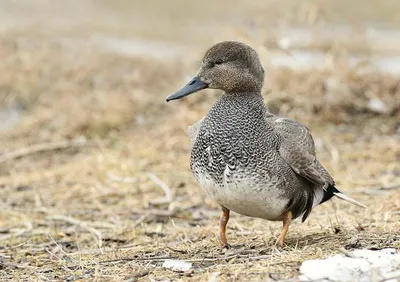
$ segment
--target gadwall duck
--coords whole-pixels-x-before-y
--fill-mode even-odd
[[[167,101],[178,99],[206,88],[218,89],[224,92],[205,117],[188,129],[191,142],[191,169],[200,186],[222,207],[219,236],[222,247],[228,247],[226,231],[230,210],[246,216],[261,218],[272,221],[283,221],[283,230],[275,243],[282,247],[290,224],[293,219],[301,217],[304,222],[314,207],[325,202],[334,196],[365,208],[362,204],[340,192],[335,186],[334,180],[316,158],[315,145],[308,128],[294,120],[276,116],[268,112],[261,93],[265,74],[258,55],[254,49],[240,42],[226,41],[212,46],[206,53],[196,77],[175,93],[167,97]]]

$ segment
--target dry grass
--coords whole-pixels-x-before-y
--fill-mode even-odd
[[[163,99],[180,84],[195,66],[129,58],[81,49],[64,47],[37,37],[27,43],[10,34],[0,41],[0,54],[5,60],[0,64],[1,106],[17,104],[24,110],[21,121],[1,135],[0,156],[25,148],[22,154],[12,155],[0,163],[0,278],[7,280],[73,280],[86,279],[99,281],[172,280],[208,280],[216,276],[224,280],[263,279],[283,279],[295,276],[302,261],[338,253],[339,249],[400,247],[400,187],[384,188],[400,184],[400,144],[399,140],[400,86],[397,78],[375,73],[362,75],[345,68],[303,73],[281,69],[269,71],[264,95],[271,111],[303,121],[313,130],[320,159],[337,181],[339,188],[370,207],[364,211],[336,199],[315,209],[305,224],[293,223],[284,250],[275,250],[272,245],[280,230],[280,224],[234,215],[230,221],[228,235],[233,248],[225,252],[218,250],[217,231],[218,206],[208,198],[195,182],[189,170],[189,143],[185,133],[186,127],[204,115],[217,94],[205,93],[174,103],[166,104]],[[167,257],[194,262],[194,269],[187,273],[177,273],[160,267]],[[373,113],[367,106],[372,94],[390,107],[386,114]],[[64,140],[80,140],[77,146]]]

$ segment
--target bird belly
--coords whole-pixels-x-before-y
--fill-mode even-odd
[[[254,179],[254,175],[250,177],[243,172],[233,172],[227,167],[224,172],[223,180],[219,181],[215,180],[206,172],[195,174],[196,178],[203,189],[219,204],[237,213],[248,216],[261,218],[273,221],[282,220],[282,216],[288,204],[289,200],[283,194],[276,184],[277,179],[265,179],[262,181]]]

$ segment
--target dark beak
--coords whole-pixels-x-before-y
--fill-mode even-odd
[[[178,99],[182,98],[198,91],[204,89],[208,87],[208,84],[204,82],[198,77],[194,77],[189,83],[176,92],[168,96],[166,99],[167,102]]]

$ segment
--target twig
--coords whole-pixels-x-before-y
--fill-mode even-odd
[[[400,188],[400,183],[396,183],[398,184],[394,184],[389,186],[383,186],[375,187],[375,189],[384,190],[394,190]]]
[[[177,252],[182,254],[186,254],[187,252],[187,251],[176,249],[173,248],[169,246],[166,246],[168,249],[174,252]]]
[[[66,257],[69,257],[69,253],[68,255],[63,249],[54,239],[51,235],[52,234],[48,234],[51,239],[53,242],[60,250]]]
[[[47,253],[49,253],[51,257],[54,257],[58,259],[59,261],[64,262],[66,261],[62,258],[61,258],[52,252],[48,249],[45,249]]]
[[[11,234],[7,234],[3,236],[0,236],[0,241],[6,240],[13,237],[18,237],[32,230],[33,228],[32,223],[27,221],[24,223],[26,227],[25,229],[21,229],[16,232]]]
[[[387,191],[391,191],[400,188],[400,183],[396,184],[395,184],[388,186],[376,186],[371,188],[365,189],[362,192],[362,193],[367,194],[384,194],[386,190]]]
[[[244,228],[239,224],[237,220],[233,220],[233,222],[235,225],[239,230],[239,232],[245,232]]]
[[[18,150],[0,155],[0,163],[20,158],[36,153],[57,150],[69,148],[88,146],[94,144],[84,139],[75,139],[77,140],[67,141],[52,142],[37,144],[27,147],[18,149]]]
[[[134,177],[127,177],[116,175],[111,173],[107,173],[107,175],[109,178],[111,180],[115,182],[124,183],[136,183],[138,182],[138,178]]]
[[[33,239],[30,239],[20,244],[13,246],[10,247],[10,250],[16,249],[23,246],[31,241]]]
[[[97,230],[91,227],[86,223],[73,218],[62,215],[56,215],[54,216],[49,216],[48,219],[55,220],[59,220],[67,222],[73,225],[76,225],[88,231],[94,236],[97,241],[99,248],[103,247],[102,246],[102,238],[101,233]]]
[[[27,265],[18,264],[14,263],[6,262],[0,260],[0,265],[5,265],[3,266],[8,267],[22,269],[34,269],[34,267]]]
[[[75,252],[69,253],[69,256],[86,255],[90,254],[92,255],[102,253],[100,254],[112,253],[110,252],[115,252],[115,248],[105,248],[101,250],[97,249],[92,249],[80,250],[79,248],[78,252]],[[137,246],[145,245],[149,245],[153,243],[151,242],[146,242],[148,243],[133,244],[118,246],[118,249],[121,250],[131,249]]]
[[[246,255],[235,254],[227,256],[212,258],[186,259],[186,260],[179,259],[178,257],[163,256],[157,257],[147,257],[143,258],[137,257],[118,258],[118,259],[105,260],[86,264],[86,266],[100,265],[109,264],[117,264],[123,262],[138,261],[159,262],[163,262],[167,260],[175,259],[180,260],[186,262],[213,262],[223,260],[228,260],[236,258],[248,259],[253,261],[263,259],[270,257],[269,255],[252,256]],[[56,268],[50,268],[46,269],[42,269],[40,272],[42,273],[53,272]],[[75,269],[81,266],[79,265],[70,265],[64,267],[70,269]],[[279,262],[271,264],[270,265],[290,263],[295,263],[295,261],[289,261],[287,262]]]
[[[116,263],[122,262],[125,261],[163,261],[173,259],[178,259],[176,258],[172,258],[169,256],[162,256],[160,257],[155,257],[137,258],[129,258],[131,257],[123,258],[113,259],[109,260],[99,261],[99,264]]]
[[[140,225],[141,223],[145,221],[147,217],[146,215],[143,215],[140,217],[134,222],[132,227],[133,229]]]
[[[357,256],[353,255],[353,254],[342,247],[343,248],[339,248],[339,251],[345,255],[346,257],[353,258],[357,258]]]
[[[163,256],[159,257],[153,257],[139,258],[137,257],[133,258],[127,257],[129,258],[121,258],[109,260],[99,261],[98,264],[102,264],[117,263],[128,261],[145,261],[162,262],[173,259],[179,259],[179,258],[167,256]],[[181,261],[190,262],[207,262],[205,261],[212,262],[222,260],[226,260],[238,257],[240,256],[236,253],[235,255],[225,256],[226,257],[209,258],[189,259],[185,260],[181,260]],[[76,267],[75,265],[73,266],[68,266],[68,268],[72,268]]]
[[[261,255],[259,256],[249,257],[249,260],[255,261],[256,260],[261,260],[266,259],[271,257],[271,255]]]
[[[253,256],[237,254],[232,255],[213,258],[209,258],[189,259],[180,259],[182,261],[187,262],[213,262],[221,260],[227,260],[235,258],[240,258],[252,260],[259,260],[269,258],[272,256],[270,255],[265,255]],[[159,257],[137,258],[121,258],[112,260],[100,261],[99,264],[106,263],[114,262],[127,261],[163,261],[173,259],[178,259],[180,258],[175,258],[167,256],[163,256],[165,257]],[[174,251],[183,252],[183,251],[178,250],[174,250]]]
[[[154,174],[152,173],[147,173],[148,178],[155,183],[158,187],[162,189],[164,193],[164,197],[163,198],[155,199],[151,201],[149,201],[153,204],[162,204],[169,203],[172,201],[173,197],[173,193],[172,193],[170,188],[159,178]]]
[[[135,214],[139,214],[149,216],[156,216],[167,217],[171,217],[175,216],[176,212],[176,211],[173,210],[173,211],[157,209],[153,209],[141,210],[135,209],[131,211]]]

